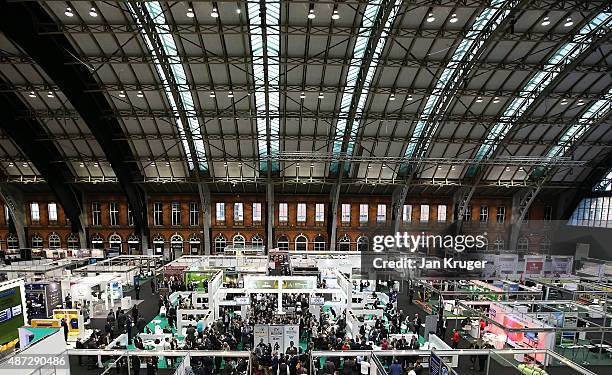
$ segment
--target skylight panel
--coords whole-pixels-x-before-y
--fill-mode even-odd
[[[436,132],[439,122],[431,122],[437,115],[444,112],[449,101],[444,93],[453,91],[458,83],[459,78],[465,74],[468,67],[467,63],[475,57],[481,46],[485,43],[487,35],[493,32],[510,13],[510,9],[517,5],[519,1],[494,0],[489,8],[482,11],[474,22],[464,38],[456,49],[450,62],[444,70],[435,85],[432,95],[427,97],[423,110],[416,124],[410,141],[404,155],[408,158],[423,156],[430,144],[431,138]],[[419,141],[426,131],[430,135],[422,147],[419,155],[415,155]]]
[[[368,3],[366,7],[358,35],[351,58],[346,84],[347,87],[354,87],[358,78],[362,60],[365,54],[368,42],[372,35],[374,23],[380,10],[380,0],[376,0]],[[373,63],[369,65],[364,78],[364,83],[361,92],[357,93],[348,89],[342,95],[339,118],[336,124],[336,137],[333,146],[333,153],[337,154],[341,152],[343,140],[347,130],[348,121],[346,117],[350,110],[350,106],[356,94],[358,97],[356,113],[363,112],[373,77],[378,65]],[[396,0],[382,31],[381,35],[376,45],[372,58],[372,62],[379,61],[392,25],[402,4],[402,0]],[[355,118],[349,129],[351,132],[351,137],[348,143],[347,151],[347,155],[351,155],[354,148],[354,140],[357,134],[360,118]],[[333,171],[338,171],[338,162],[333,162],[329,168]],[[349,170],[349,163],[345,163],[345,170]]]
[[[194,169],[194,163],[185,132],[184,126],[188,126],[193,139],[199,169],[207,170],[208,166],[204,144],[199,122],[195,116],[196,112],[193,98],[189,90],[184,68],[177,57],[177,48],[173,37],[169,30],[160,2],[148,2],[144,4],[146,10],[146,14],[155,26],[156,33],[160,40],[164,53],[168,58],[167,62],[169,66],[172,77],[168,77],[162,67],[162,57],[157,54],[153,44],[146,32],[140,27],[141,34],[149,51],[153,56],[154,64],[164,88],[165,95],[175,116],[178,131],[188,162],[189,168]],[[173,80],[176,84],[176,88],[187,123],[186,125],[178,114],[181,110],[175,100],[170,85]],[[131,5],[127,5],[139,26],[140,21]]]
[[[558,157],[563,156],[586,132],[592,126],[593,122],[607,115],[612,109],[612,88],[603,99],[598,100],[588,107],[576,122],[570,126],[564,134],[559,138],[559,142],[548,151],[547,157],[552,159]]]
[[[540,93],[563,71],[564,67],[573,62],[580,54],[586,50],[595,37],[600,27],[606,30],[612,26],[612,13],[601,13],[590,21],[582,28],[578,34],[574,35],[572,40],[560,47],[546,63],[543,70],[536,73],[525,86],[504,112],[501,118],[503,120],[495,124],[487,135],[485,141],[476,153],[476,159],[483,159],[491,156],[499,143],[506,135],[513,125],[514,121],[524,114]]]
[[[280,121],[277,115],[271,117],[268,113],[278,113],[280,106],[280,36],[279,32],[280,24],[280,2],[265,2],[265,26],[260,15],[260,2],[252,2],[248,4],[247,10],[249,21],[249,35],[252,53],[254,60],[258,58],[265,63],[253,63],[253,71],[255,87],[265,88],[256,90],[254,101],[257,112],[256,124],[258,136],[258,150],[261,157],[269,154],[273,157],[279,153],[280,149],[279,139]],[[260,169],[265,171],[269,167],[264,159],[260,164]],[[272,161],[272,170],[279,170],[279,161]],[[268,120],[270,121],[270,134],[267,134]],[[270,149],[268,152],[268,138],[270,142]],[[266,106],[266,92],[268,104]],[[264,34],[266,38],[264,44]],[[269,116],[264,116],[265,112]]]

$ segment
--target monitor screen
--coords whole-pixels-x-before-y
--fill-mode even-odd
[[[22,307],[21,293],[19,285],[0,292],[0,346],[18,338],[18,328],[24,325],[24,313]]]

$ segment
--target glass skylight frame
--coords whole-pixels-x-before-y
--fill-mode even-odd
[[[470,62],[475,58],[477,53],[487,39],[510,14],[512,9],[520,2],[516,0],[493,0],[490,5],[479,14],[464,38],[456,49],[448,64],[437,81],[431,95],[427,97],[423,110],[415,126],[408,145],[403,156],[408,158],[417,157],[423,157],[431,142],[440,123],[430,121],[446,110],[451,101],[447,94],[454,91],[462,83],[460,79],[466,74]],[[421,148],[417,150],[420,138],[426,131],[430,136]],[[419,151],[418,155],[414,154]]]
[[[346,89],[342,96],[339,114],[339,118],[336,123],[336,134],[332,149],[333,155],[339,155],[341,152],[343,140],[347,130],[348,121],[346,117],[350,109],[351,104],[354,99],[354,95],[358,95],[358,100],[356,113],[363,113],[372,81],[379,64],[372,63],[375,61],[380,61],[382,52],[386,44],[392,26],[403,2],[402,0],[395,0],[394,5],[385,24],[380,37],[376,45],[372,58],[372,62],[368,67],[365,75],[364,82],[361,92],[357,93]],[[362,65],[357,62],[362,62],[368,43],[374,30],[373,26],[380,10],[381,0],[375,0],[367,4],[362,20],[349,65],[345,86],[355,86]],[[347,147],[346,155],[352,155],[354,148],[354,141],[356,138],[361,118],[355,118],[348,130],[352,133],[351,134]],[[329,168],[333,172],[338,172],[339,162],[332,162]],[[350,167],[350,163],[344,163],[344,171],[348,171]]]
[[[257,114],[256,123],[258,138],[258,150],[260,157],[267,156],[272,158],[272,171],[280,170],[280,162],[273,158],[279,154],[280,148],[279,134],[280,128],[280,119],[277,115],[270,117],[270,113],[279,114],[280,106],[280,22],[281,16],[280,1],[265,2],[265,26],[262,24],[260,2],[249,2],[247,8],[247,15],[249,22],[249,35],[251,47],[251,53],[254,61],[261,59],[263,63],[253,63],[253,78],[256,89],[254,93],[254,102]],[[268,171],[267,160],[261,160],[260,165],[260,171]],[[270,134],[267,134],[267,121],[270,121]],[[268,156],[268,137],[270,141],[270,153]],[[268,104],[266,104],[266,92],[268,97]],[[264,112],[268,116],[261,116]],[[266,38],[264,43],[264,34]]]
[[[144,30],[140,21],[136,15],[136,11],[128,4],[129,9],[138,26],[142,37],[153,58],[154,65],[164,88],[165,95],[172,110],[176,114],[174,118],[188,162],[189,169],[194,169],[194,162],[184,128],[187,125],[192,135],[196,135],[192,139],[194,144],[199,170],[208,171],[208,165],[201,127],[199,123],[193,97],[190,91],[186,76],[185,70],[178,56],[178,50],[169,26],[166,21],[161,4],[156,1],[144,3],[144,13],[155,26],[156,34],[160,39],[171,71],[172,77],[167,77],[161,65],[163,57],[158,55],[152,41]],[[175,82],[181,107],[175,101],[171,88],[171,82]],[[184,124],[179,115],[180,111],[184,111],[187,124]]]
[[[587,49],[600,31],[612,27],[612,13],[602,12],[593,18],[576,34],[572,37],[572,41],[566,43],[557,50],[547,62],[543,69],[534,74],[529,81],[507,107],[498,121],[488,133],[485,140],[476,153],[475,159],[480,160],[490,157],[495,151],[500,142],[514,125],[515,121],[523,115],[540,94],[561,72]]]

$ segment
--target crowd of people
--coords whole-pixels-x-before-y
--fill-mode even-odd
[[[392,290],[388,293],[390,303],[383,304],[376,293],[371,294],[376,306],[384,306],[382,316],[374,319],[374,324],[368,324],[360,318],[355,336],[347,329],[347,309],[317,307],[317,311],[311,308],[308,294],[283,294],[281,303],[285,314],[277,314],[278,304],[278,294],[253,294],[245,317],[235,312],[233,307],[221,307],[220,316],[216,321],[207,324],[203,313],[185,317],[192,322],[183,333],[176,332],[177,310],[194,308],[192,295],[180,296],[172,302],[165,296],[172,292],[192,290],[193,286],[187,285],[179,278],[172,276],[162,281],[151,282],[152,291],[160,294],[158,302],[159,315],[167,317],[167,325],[162,332],[152,332],[136,306],[129,311],[109,310],[104,331],[96,330],[86,342],[78,342],[76,347],[89,348],[107,347],[118,334],[128,333],[128,343],[142,350],[154,349],[165,350],[249,351],[251,355],[251,373],[258,375],[296,375],[308,373],[311,364],[316,375],[346,375],[369,374],[369,359],[356,356],[329,357],[311,362],[308,353],[313,350],[330,351],[371,350],[420,350],[419,335],[423,334],[423,322],[419,313],[407,314],[397,307],[397,293]],[[204,356],[193,356],[187,373],[200,374],[243,374],[247,371],[248,357],[228,358]],[[286,348],[262,340],[254,345],[254,328],[256,324],[284,325],[293,324],[299,325],[300,339],[302,344],[291,341]],[[380,356],[390,375],[417,375],[424,374],[420,356],[407,356]],[[146,344],[138,337],[137,333],[167,333],[172,334],[165,339]],[[157,372],[160,358],[152,356],[133,360],[146,362],[147,374],[152,375]],[[446,319],[441,315],[435,332],[442,338],[446,337]],[[455,329],[450,336],[452,346],[457,347],[460,338]],[[360,290],[370,290],[370,286],[366,281],[355,286]],[[474,357],[473,366],[482,369],[481,357]],[[176,366],[177,361],[162,357],[169,367]],[[137,374],[134,363],[122,363],[117,366],[130,367]],[[166,288],[169,293],[158,293],[161,288]],[[318,286],[325,287],[323,279]],[[483,346],[476,344],[476,349]]]

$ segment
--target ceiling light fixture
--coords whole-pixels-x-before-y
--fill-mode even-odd
[[[335,9],[334,8],[333,13],[331,17],[333,20],[337,20],[340,19],[340,16],[337,9]]]
[[[458,22],[459,19],[458,18],[456,14],[454,12],[451,16],[450,20],[449,21],[450,23],[454,23]]]
[[[437,169],[440,170],[442,169],[442,166],[438,166]]]
[[[319,93],[318,98],[319,99],[324,99],[324,97],[323,93]]]
[[[407,100],[410,101],[414,100],[413,99],[413,97],[411,94],[407,96]]]
[[[396,98],[395,99],[395,95],[396,94],[392,93],[389,98],[390,101],[394,101]]]
[[[583,100],[581,99],[577,102],[577,106],[581,106],[585,104]]]
[[[483,100],[484,99],[480,96],[479,95],[476,99],[476,103],[481,103]]]
[[[35,92],[34,91],[30,91],[28,95],[30,98],[35,98],[37,97]]]
[[[142,98],[144,97],[144,94],[142,90],[139,90],[137,93],[137,97]]]
[[[564,100],[563,98],[560,103],[563,107],[564,106],[568,104],[568,100],[564,98]]]
[[[508,165],[505,169],[506,171],[510,171],[510,167]]]
[[[86,165],[82,162],[78,165],[82,168],[86,167],[84,166]]]
[[[74,15],[74,14],[71,8],[70,7],[66,7],[66,9],[64,13],[67,17],[73,17]]]
[[[166,162],[165,164],[166,166],[170,166],[170,162]]]
[[[23,164],[22,162],[22,167],[28,167],[28,163],[24,162]]]
[[[90,16],[94,18],[95,18],[99,15],[98,14],[95,7],[91,7],[89,13]]]
[[[431,13],[428,13],[428,15],[426,19],[427,22],[430,23],[434,22],[436,19],[433,13],[429,12]]]
[[[119,92],[119,96],[120,98],[124,98],[126,97],[125,90],[124,92],[123,90]]]
[[[7,165],[10,167],[13,167],[14,166],[13,162],[11,162]]]
[[[213,7],[210,14],[212,18],[218,18],[219,16],[218,10],[217,10],[216,6],[213,6]]]
[[[452,165],[454,166],[451,166],[451,170],[454,170],[452,171],[456,170],[456,166]]]
[[[300,97],[302,99],[303,99],[307,96],[305,96],[305,92],[301,92]]]
[[[493,102],[494,103],[496,104],[500,102],[500,101],[499,97],[495,96],[497,97],[494,97]]]
[[[53,98],[55,97],[52,91],[50,91],[47,93],[47,97],[49,98]]]
[[[564,27],[569,27],[573,26],[574,22],[573,23],[572,17],[568,17],[567,19],[566,17],[566,22],[564,23]]]
[[[370,168],[373,166],[369,165],[367,167],[368,169],[372,169]]]
[[[229,91],[227,96],[229,97],[227,98],[233,98],[234,96],[233,91]]]
[[[241,14],[241,10],[240,7],[237,7],[235,11],[236,11],[236,14]]]
[[[315,15],[314,9],[310,9],[307,17],[308,19],[312,19],[311,20],[316,18],[316,13]]]
[[[209,97],[214,98],[216,97],[215,92],[213,91],[211,91],[209,95]]]
[[[541,26],[546,26],[550,25],[550,20],[548,16],[546,17],[544,17],[541,23]]]
[[[524,171],[524,167],[519,167],[519,171],[522,172]]]
[[[194,12],[192,8],[188,8],[186,14],[187,17],[190,18],[194,18],[195,16]]]
[[[95,167],[99,167],[99,164],[96,162],[94,162],[93,165]]]

